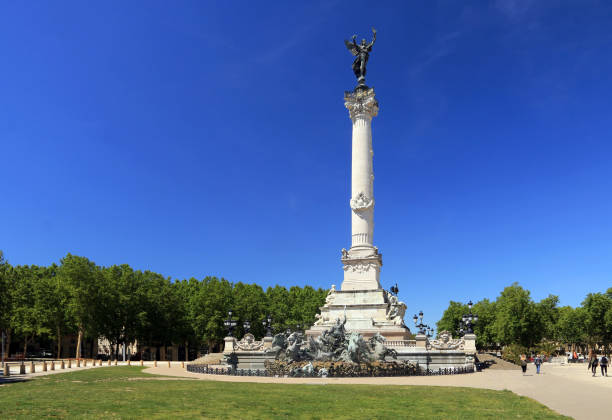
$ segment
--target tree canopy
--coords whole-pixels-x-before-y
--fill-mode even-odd
[[[567,306],[559,307],[559,296],[551,295],[537,302],[533,302],[529,291],[514,283],[503,290],[494,302],[484,299],[473,305],[472,312],[478,315],[479,319],[474,328],[477,338],[477,347],[488,348],[500,345],[515,345],[525,348],[550,348],[552,344],[591,346],[597,345],[607,347],[612,343],[612,287],[604,293],[589,293],[580,307],[574,308]],[[468,312],[467,306],[459,302],[451,301],[437,325],[438,331],[447,330],[457,336],[462,315]]]
[[[68,254],[59,263],[48,267],[28,266],[10,266],[0,251],[0,328],[22,344],[26,353],[28,343],[37,338],[45,337],[56,342],[56,354],[61,354],[61,338],[69,334],[77,334],[76,358],[80,355],[84,339],[106,338],[113,347],[116,357],[120,344],[136,342],[142,345],[157,347],[178,344],[200,349],[204,347],[211,351],[220,347],[227,332],[224,323],[231,308],[238,325],[234,333],[239,338],[244,334],[243,321],[250,320],[252,333],[259,337],[265,333],[262,322],[269,313],[273,320],[273,328],[278,331],[298,326],[307,327],[313,323],[319,307],[323,305],[327,290],[293,286],[289,290],[281,286],[270,287],[265,292],[258,284],[233,283],[223,278],[207,277],[203,279],[175,280],[150,271],[135,270],[126,264],[103,267],[84,257]]]

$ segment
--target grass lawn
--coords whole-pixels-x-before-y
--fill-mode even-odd
[[[205,418],[260,419],[282,418],[339,419],[433,418],[438,419],[475,419],[490,418],[555,419],[564,418],[531,399],[518,396],[509,391],[497,391],[466,388],[411,386],[327,385],[300,385],[237,383],[189,380],[140,380],[136,378],[156,378],[140,371],[144,368],[121,366],[43,376],[32,381],[0,385],[0,419],[53,417],[59,418]]]

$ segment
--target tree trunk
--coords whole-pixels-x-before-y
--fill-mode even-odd
[[[61,357],[61,338],[62,338],[61,334],[61,330],[59,326],[57,328],[57,358],[60,359]]]
[[[28,338],[27,334],[24,338],[25,342],[24,343],[24,358],[28,357],[27,356],[27,346],[28,342]]]
[[[184,353],[185,362],[189,361],[188,360],[188,352],[189,348],[188,345],[188,341],[185,341],[185,355]]]
[[[78,332],[77,345],[76,352],[76,356],[74,356],[78,359],[80,359],[81,353],[82,340],[83,336],[83,332],[82,327],[79,327]]]
[[[10,358],[10,354],[11,338],[11,328],[7,328],[6,333],[6,353],[8,358]]]

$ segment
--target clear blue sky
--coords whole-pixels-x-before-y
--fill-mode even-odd
[[[350,245],[350,168],[351,124],[343,104],[343,92],[355,86],[350,54],[342,42],[353,34],[369,37],[372,24],[379,32],[368,68],[368,84],[375,87],[381,110],[373,124],[376,212],[375,243],[385,257],[381,280],[386,289],[397,281],[409,315],[422,309],[428,322],[437,320],[450,300],[495,298],[502,288],[516,281],[531,290],[536,301],[551,293],[560,295],[562,304],[578,305],[587,293],[612,287],[612,105],[612,3],[604,1],[370,2],[206,2],[202,1],[4,2],[0,8],[0,140],[1,152],[0,247],[12,264],[51,264],[69,252],[89,257],[100,265],[127,263],[138,269],[150,269],[175,278],[222,276],[234,282],[328,287],[342,282],[340,250]]]

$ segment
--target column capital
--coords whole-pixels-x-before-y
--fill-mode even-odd
[[[377,116],[379,108],[377,100],[375,98],[375,93],[373,88],[367,88],[363,89],[357,89],[354,91],[345,92],[345,107],[349,110],[350,118],[354,121],[360,118],[364,118],[371,120],[372,117]]]

